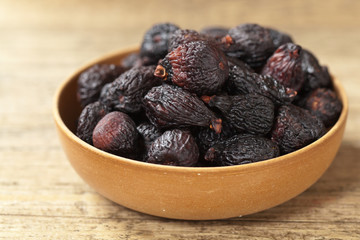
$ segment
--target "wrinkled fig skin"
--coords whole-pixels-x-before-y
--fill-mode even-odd
[[[154,76],[153,74],[155,67],[153,66],[141,66],[129,70],[120,75],[117,79],[108,86],[101,92],[100,101],[102,102],[110,108],[114,110],[120,111],[128,113],[135,113],[140,111],[142,107],[142,99],[145,94],[153,87],[162,84],[162,80]]]
[[[227,55],[239,58],[254,68],[262,66],[266,61],[269,56],[275,51],[275,47],[269,30],[256,24],[242,24],[230,29],[227,35],[222,39],[223,45],[223,49]]]
[[[302,60],[301,64],[303,73],[304,71],[305,78],[305,82],[303,88],[303,92],[308,92],[317,88],[330,88],[331,86],[331,78],[328,72],[326,67],[321,67],[317,59],[310,51],[303,49],[302,54]]]
[[[191,42],[198,41],[209,41],[213,40],[208,37],[208,36],[201,34],[194,30],[188,29],[178,29],[170,36],[169,43],[168,52],[170,52],[175,49],[180,45]]]
[[[288,43],[293,43],[293,41],[291,37],[287,34],[279,31],[275,29],[269,28],[267,29],[270,31],[270,35],[274,45],[275,49],[276,49],[282,45]]]
[[[177,30],[180,28],[174,24],[168,23],[161,23],[153,26],[145,33],[141,46],[140,55],[146,65],[157,64],[158,60],[162,59],[166,55],[168,51],[168,45],[170,36]]]
[[[152,143],[147,154],[146,161],[149,163],[153,163],[165,165],[178,166],[186,166],[188,167],[195,166],[198,160],[199,156],[199,151],[195,140],[191,134],[187,131],[183,131],[178,129],[174,129],[165,132],[158,138]]]
[[[143,63],[139,53],[132,53],[128,55],[123,59],[122,58],[121,65],[124,69],[128,70],[134,67],[139,67],[143,65]]]
[[[229,30],[229,29],[224,27],[212,26],[213,27],[208,27],[201,29],[200,34],[202,34],[208,36],[208,37],[213,39],[217,42],[220,42],[222,38],[226,36]]]
[[[321,137],[326,131],[325,127],[322,121],[317,117],[312,115],[309,111],[294,105],[282,105],[279,109],[271,135],[271,139],[277,144],[278,144],[282,154],[286,154],[292,152],[305,146],[311,143]]]
[[[235,67],[240,70],[242,71],[249,72],[255,72],[250,66],[241,60],[237,58],[227,56],[228,63],[229,69],[229,74],[231,74],[231,73],[230,69]]]
[[[166,56],[157,67],[154,75],[170,81],[174,84],[200,96],[205,95],[214,94],[220,90],[228,77],[228,65],[226,57],[219,48],[207,41],[196,41],[179,45],[179,46],[167,54]]]
[[[278,157],[280,153],[278,146],[273,142],[269,139],[264,137],[254,135],[246,134],[239,134],[241,135],[236,135],[226,140],[215,145],[208,150],[205,156],[205,160],[214,162],[218,165],[223,166],[227,166],[244,164],[261,161],[273,158]]]
[[[220,110],[225,119],[239,132],[245,132],[255,134],[260,134],[264,135],[268,133],[271,129],[273,124],[274,116],[274,110],[275,108],[273,102],[268,98],[261,95],[255,94],[245,94],[247,95],[225,96],[214,96],[210,97],[204,96],[202,98],[210,107],[214,107]]]
[[[298,45],[291,43],[286,43],[288,44],[281,45],[275,52],[267,61],[261,72],[262,75],[269,75],[274,78],[286,87],[290,88],[298,92],[302,87],[305,80],[301,65],[302,57],[302,48]]]
[[[93,142],[94,146],[98,148],[107,152],[116,154],[125,157],[131,156],[136,150],[138,137],[138,133],[136,129],[136,126],[132,119],[126,114],[121,112],[114,111],[109,113],[99,121],[95,128],[93,132]]]
[[[253,72],[249,72],[246,68],[243,68],[238,65],[232,65],[229,69],[229,77],[227,83],[227,90],[230,94],[235,95],[253,93],[257,93],[271,99],[274,103],[278,105],[290,103],[295,99],[297,92],[289,88],[287,88],[278,81],[270,76],[266,75],[261,75]]]
[[[143,144],[147,151],[153,141],[162,135],[162,131],[158,128],[152,124],[147,122],[143,122],[137,126],[137,131],[139,132],[141,140],[143,141]]]
[[[78,79],[78,85],[77,96],[78,100],[83,108],[88,104],[97,101],[99,97],[102,87],[106,84],[114,80],[124,72],[123,67],[111,64],[96,64],[88,69],[81,73]]]
[[[318,88],[311,93],[307,98],[305,102],[304,108],[310,111],[314,115],[320,118],[324,122],[325,127],[329,127],[335,124],[340,115],[342,108],[342,103],[338,98],[333,90],[324,88]]]
[[[162,85],[151,89],[144,98],[144,105],[146,112],[146,114],[151,123],[161,128],[194,126],[204,126],[213,128],[217,132],[221,133],[221,119],[217,119],[214,113],[206,107],[204,103],[196,96],[178,87],[170,85]]]
[[[94,129],[96,125],[109,111],[109,109],[103,104],[97,101],[87,105],[82,111],[79,117],[77,125],[77,129],[76,134],[79,138],[88,143],[92,145],[93,143],[92,138],[92,134]]]
[[[201,127],[196,133],[194,136],[198,144],[199,150],[201,155],[203,156],[209,148],[216,144],[221,142],[231,137],[236,134],[236,130],[232,127],[226,121],[222,121],[222,129],[221,133],[215,133],[212,129],[204,127]]]

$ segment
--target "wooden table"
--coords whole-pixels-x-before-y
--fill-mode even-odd
[[[316,1],[177,1],[172,0],[162,1],[82,1],[0,0],[0,239],[189,239],[360,239],[360,127],[360,32],[359,1],[344,0]],[[350,112],[343,143],[332,165],[319,181],[299,196],[277,207],[253,215],[218,221],[178,221],[154,217],[133,211],[113,203],[99,195],[81,180],[69,164],[57,138],[52,117],[52,99],[56,88],[69,74],[90,60],[123,47],[139,44],[145,30],[156,22],[169,21],[179,24],[183,28],[199,29],[209,25],[221,25],[231,27],[244,22],[253,22],[271,26],[292,34],[297,43],[313,51],[318,57],[321,63],[329,66],[332,73],[343,82],[350,102]]]

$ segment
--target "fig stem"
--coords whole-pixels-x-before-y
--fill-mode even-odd
[[[164,79],[162,80],[166,80],[168,75],[165,68],[163,66],[159,65],[158,65],[155,70],[154,75],[154,76]]]
[[[221,39],[223,40],[221,40],[223,44],[226,44],[228,46],[232,45],[234,43],[232,38],[228,33],[226,36]]]
[[[218,118],[219,119],[213,119],[210,125],[210,128],[214,130],[217,134],[220,134],[222,129],[222,119]]]
[[[291,97],[295,97],[297,95],[297,91],[294,90],[290,88],[286,88],[286,94],[288,94],[290,98]]]
[[[202,101],[206,103],[207,104],[209,104],[211,100],[213,97],[214,96],[210,96],[204,95],[205,96],[201,96]]]

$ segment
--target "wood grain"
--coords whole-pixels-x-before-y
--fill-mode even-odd
[[[360,75],[359,68],[360,18],[357,13],[360,9],[360,2],[348,0],[315,1],[176,1],[172,0],[162,1],[85,1],[81,0],[69,1],[24,1],[0,0],[0,239],[207,239],[359,239],[360,209],[360,132],[359,128],[360,118]],[[348,94],[350,105],[349,117],[343,143],[334,162],[320,180],[301,195],[279,206],[257,214],[220,221],[177,221],[159,218],[135,212],[110,202],[96,193],[79,178],[69,164],[59,144],[51,114],[52,100],[56,87],[72,72],[85,63],[97,57],[130,45],[139,44],[143,33],[153,24],[162,21],[174,22],[185,28],[199,29],[208,25],[234,26],[244,22],[255,22],[274,27],[290,33],[296,41],[316,54],[322,63],[328,65],[331,72],[341,80]]]

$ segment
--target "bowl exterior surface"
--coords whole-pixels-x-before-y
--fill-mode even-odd
[[[122,58],[137,49],[133,48],[115,53],[92,62],[75,73],[61,85],[55,97],[54,116],[58,134],[65,152],[70,162],[76,171],[83,179],[87,183],[103,196],[121,205],[140,212],[167,218],[197,220],[220,219],[252,214],[278,205],[296,196],[304,191],[317,181],[333,161],[341,143],[347,116],[347,100],[341,84],[335,79],[334,85],[343,102],[344,108],[338,121],[325,136],[306,147],[295,152],[273,159],[261,162],[238,166],[202,168],[186,167],[175,167],[150,164],[127,159],[112,155],[99,150],[82,141],[74,135],[75,123],[81,109],[76,102],[76,81],[81,71],[96,63],[119,63]]]

